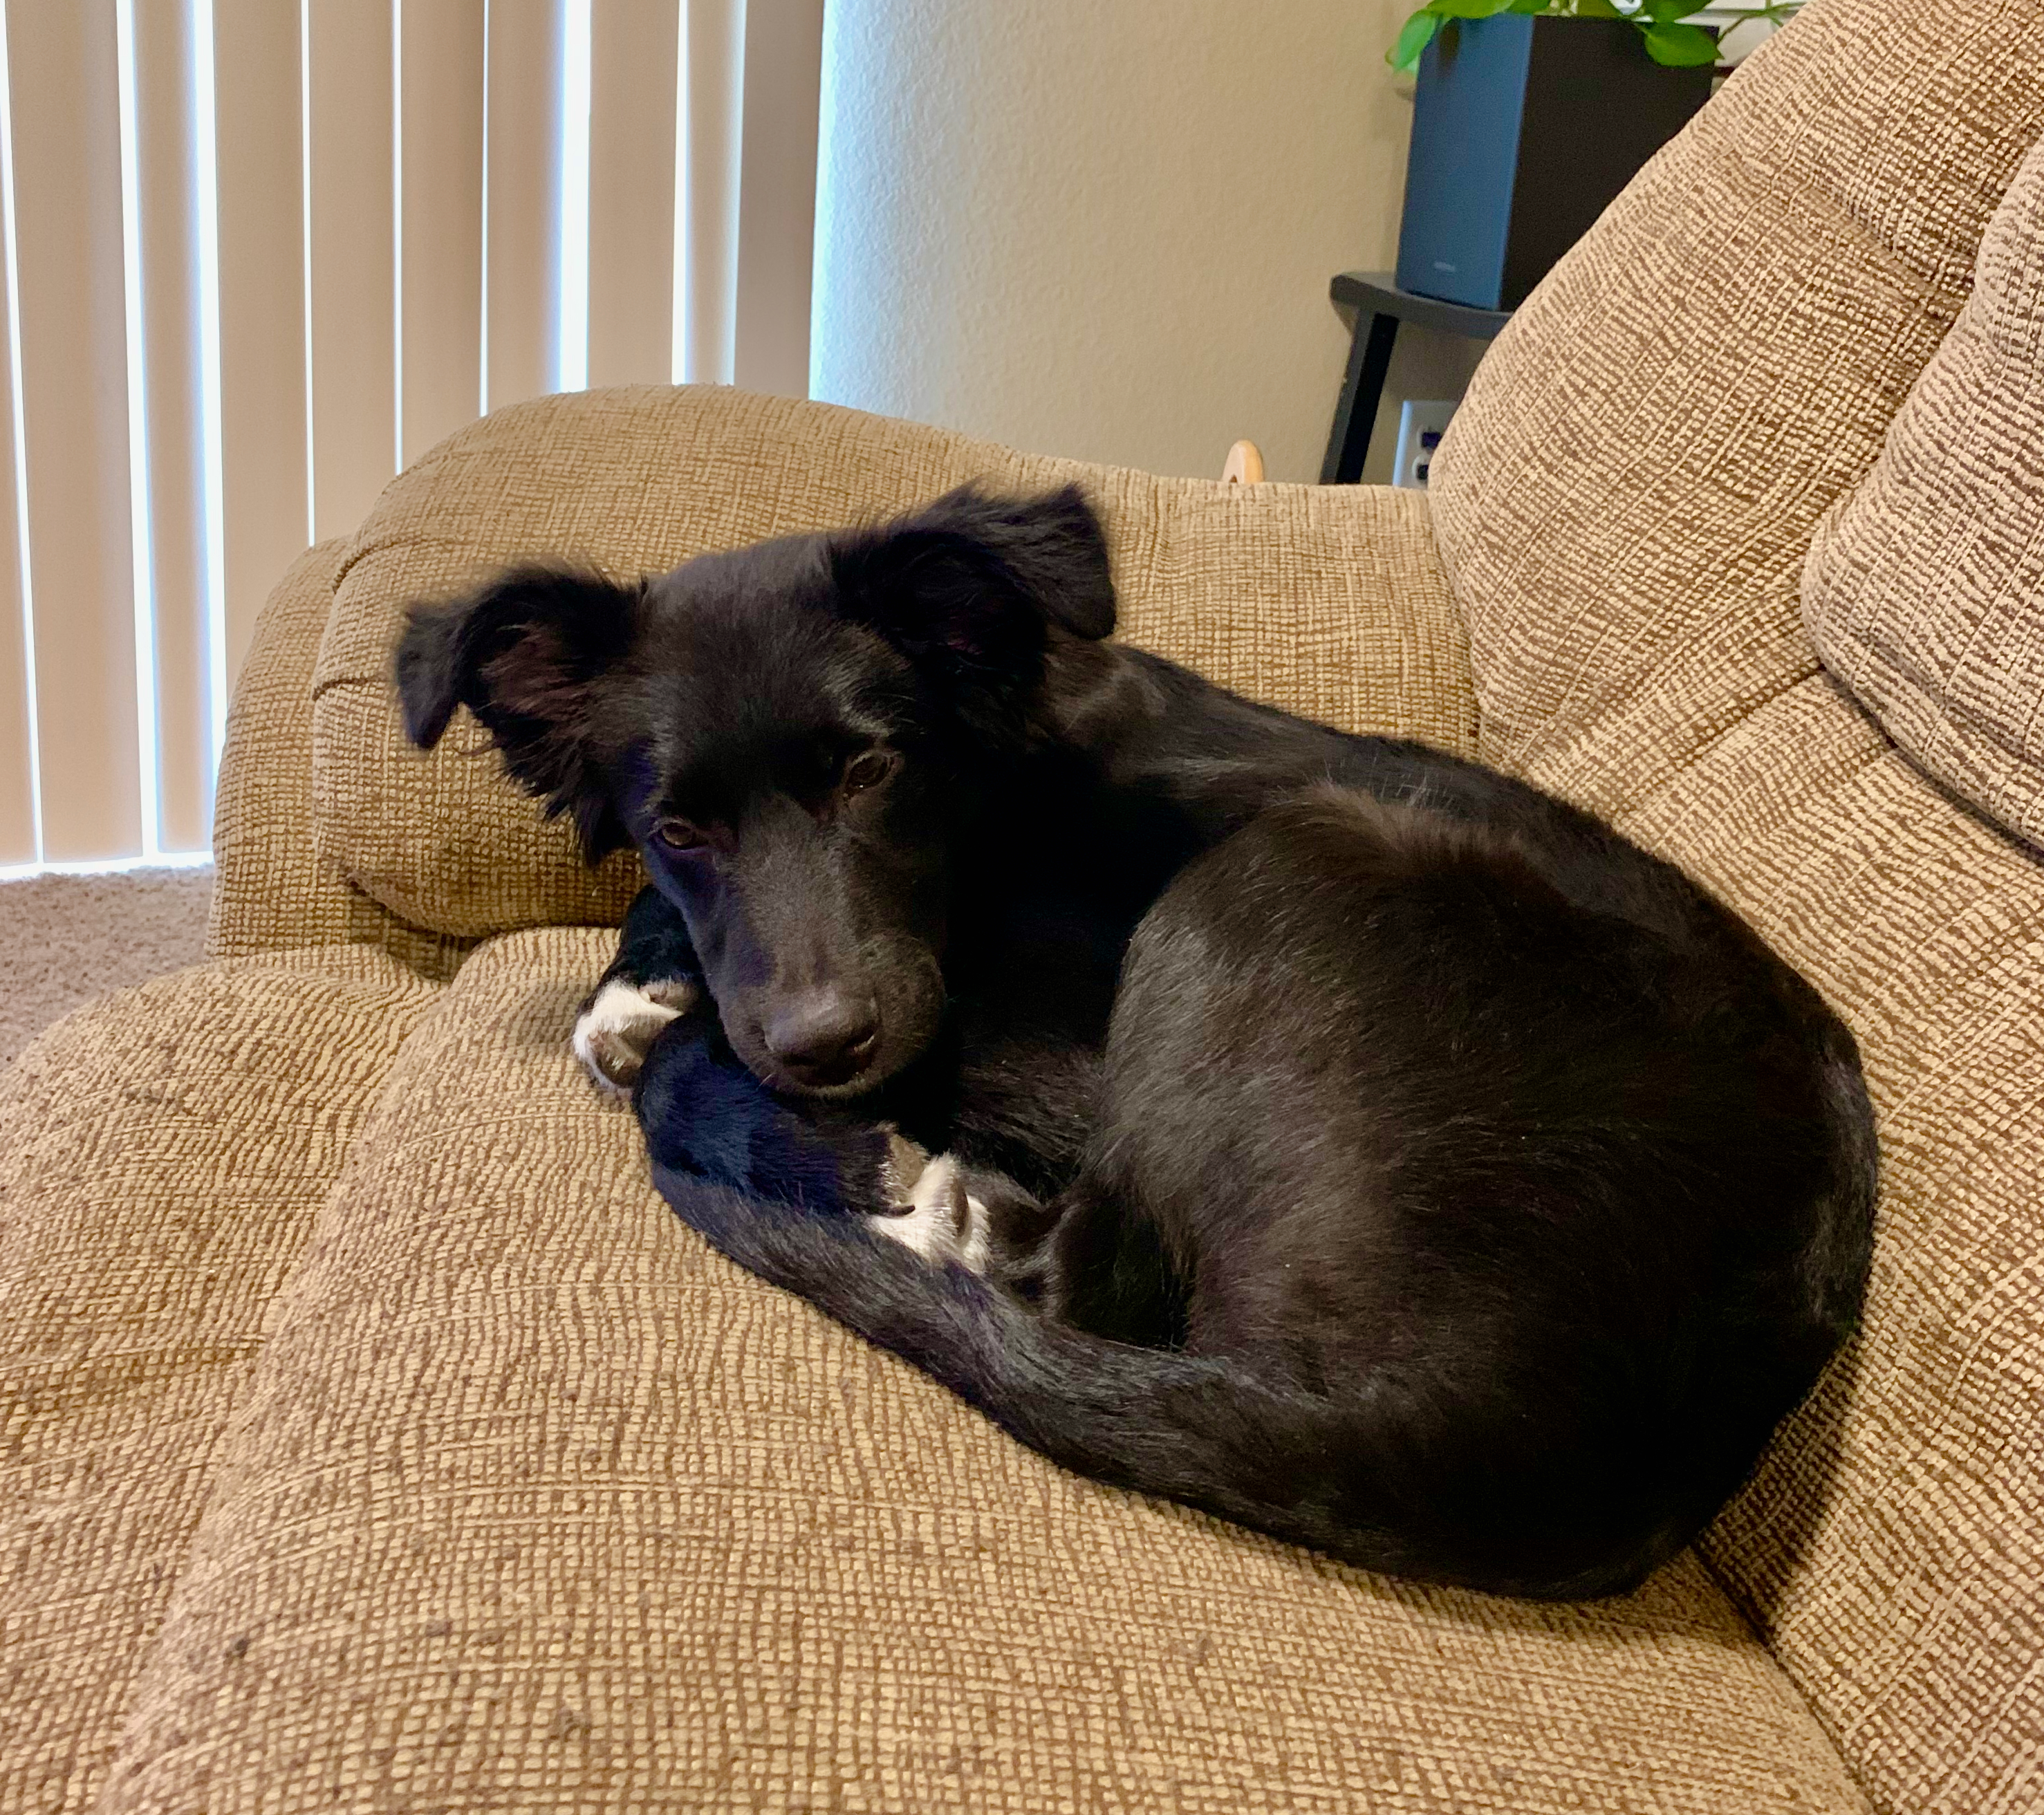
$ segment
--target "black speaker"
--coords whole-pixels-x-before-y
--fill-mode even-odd
[[[1654,153],[1702,106],[1711,92],[1711,66],[1665,67],[1650,59],[1637,29],[1627,21],[1503,13],[1478,19],[1448,21],[1424,52],[1419,71],[1397,267],[1397,286],[1409,292],[1488,309],[1513,309]]]

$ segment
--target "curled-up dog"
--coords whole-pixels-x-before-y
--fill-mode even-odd
[[[1366,1567],[1516,1594],[1588,1597],[1631,1587],[1712,1518],[1856,1320],[1869,1259],[1877,1160],[1853,1039],[1815,991],[1704,889],[1593,818],[1523,783],[1410,742],[1348,735],[1250,702],[1109,637],[1116,607],[1102,530],[1079,491],[1006,500],[966,489],[894,523],[709,554],[637,585],[536,570],[413,613],[397,656],[408,733],[430,747],[460,705],[486,726],[513,779],[573,822],[589,857],[636,844],[651,876],[576,1038],[595,1076],[635,1098],[663,1193],[718,1249],[928,1372],[1025,1444],[1085,1474],[1180,1501]]]

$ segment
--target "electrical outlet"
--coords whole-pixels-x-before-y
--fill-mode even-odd
[[[1438,401],[1406,400],[1401,405],[1397,450],[1393,466],[1393,485],[1408,489],[1427,489],[1432,457],[1457,406],[1457,400]]]

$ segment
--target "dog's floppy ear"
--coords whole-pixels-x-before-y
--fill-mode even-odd
[[[529,568],[505,575],[467,600],[411,607],[396,650],[395,676],[406,735],[421,749],[430,749],[440,741],[457,705],[466,705],[490,733],[509,774],[527,792],[545,800],[548,815],[571,814],[590,861],[628,841],[609,801],[595,741],[596,681],[621,660],[631,645],[642,588],[624,588],[595,576]]]
[[[1114,629],[1116,608],[1105,536],[1083,490],[1074,484],[1032,499],[1001,498],[968,485],[891,524],[843,539],[833,548],[834,570],[844,612],[878,631],[913,658],[933,653],[970,667],[1033,671],[1039,662],[1047,622],[1088,639],[1103,639]]]

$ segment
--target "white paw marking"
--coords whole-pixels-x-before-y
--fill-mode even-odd
[[[668,980],[637,986],[617,980],[604,984],[578,1017],[571,1040],[573,1051],[600,1089],[612,1096],[627,1097],[659,1030],[694,1005],[700,993],[696,985],[684,980]]]
[[[928,1161],[909,1189],[909,1208],[901,1214],[870,1217],[868,1224],[875,1232],[901,1242],[933,1265],[954,1261],[978,1275],[985,1273],[990,1238],[988,1214],[984,1203],[966,1193],[956,1161],[946,1155]]]

